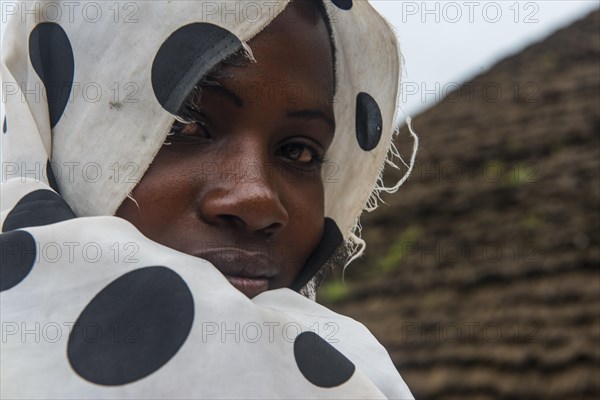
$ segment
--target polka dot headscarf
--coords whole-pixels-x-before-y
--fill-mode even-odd
[[[156,1],[132,2],[83,2],[43,1],[14,3],[2,10],[8,18],[2,42],[2,76],[5,117],[2,123],[2,163],[0,304],[3,330],[0,376],[2,398],[361,398],[412,398],[383,348],[362,324],[334,313],[296,292],[307,293],[316,272],[342,247],[352,256],[361,252],[358,218],[362,212],[376,207],[380,192],[398,189],[382,186],[381,171],[398,153],[391,143],[395,128],[401,59],[396,38],[388,23],[365,1],[340,0],[324,1],[337,51],[335,109],[337,129],[323,173],[325,192],[325,235],[292,288],[273,290],[249,299],[232,287],[220,272],[205,261],[156,244],[140,234],[129,222],[112,216],[143,175],[166,138],[178,110],[200,78],[226,58],[240,50],[287,6],[288,1]]]

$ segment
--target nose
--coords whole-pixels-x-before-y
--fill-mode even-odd
[[[215,173],[210,175],[204,185],[204,189],[199,202],[199,210],[202,217],[208,223],[219,226],[245,230],[249,233],[260,233],[268,237],[272,237],[285,228],[289,220],[289,216],[277,189],[275,172],[269,168],[268,163],[258,157],[248,158],[249,152],[247,147],[243,156],[237,157],[229,153],[219,165]]]

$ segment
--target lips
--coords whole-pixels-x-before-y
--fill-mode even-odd
[[[269,285],[269,280],[276,276],[279,270],[272,258],[263,252],[257,251],[252,251],[239,248],[228,247],[226,248],[214,248],[193,254],[210,262],[228,279],[231,284],[248,297],[251,298],[267,290]]]

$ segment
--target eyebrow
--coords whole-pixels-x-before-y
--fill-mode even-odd
[[[314,119],[321,119],[325,121],[334,131],[336,127],[335,121],[324,112],[320,110],[316,109],[305,109],[307,110],[291,111],[287,112],[286,116],[290,118],[295,118],[307,120]],[[244,104],[243,100],[236,94],[225,86],[219,84],[214,86],[209,86],[209,88],[214,89],[218,91],[233,101],[237,107],[241,108]]]
[[[286,113],[288,117],[295,118],[306,119],[304,120],[316,119],[318,118],[324,120],[328,124],[335,130],[335,124],[334,120],[325,113],[319,110],[315,109],[311,109],[307,110],[303,110],[290,112]]]

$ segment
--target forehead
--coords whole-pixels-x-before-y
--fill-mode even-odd
[[[275,85],[288,91],[293,91],[296,98],[315,97],[331,102],[334,94],[334,71],[331,41],[326,25],[316,6],[312,5],[308,2],[293,2],[264,29],[248,42],[256,62],[244,68],[231,67],[230,72],[233,79],[243,84]]]

